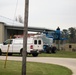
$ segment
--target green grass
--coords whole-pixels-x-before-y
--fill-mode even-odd
[[[72,58],[76,58],[76,52],[70,51],[57,51],[54,55],[53,53],[51,54],[45,53],[39,54],[39,57],[59,57]]]
[[[28,75],[72,75],[71,69],[70,71],[68,68],[66,68],[61,66],[50,64],[37,63],[33,62],[27,62],[27,72],[26,70],[27,74]],[[0,59],[0,75],[21,75],[21,62],[15,61],[7,61],[7,65],[5,69],[4,66],[4,61],[1,61]]]
[[[55,57],[68,58],[76,58],[76,50],[75,52],[71,51],[58,51],[55,53],[50,53],[52,54],[46,53],[42,53],[37,56],[39,57]],[[21,57],[19,54],[14,54],[11,56],[16,56]],[[32,55],[28,55],[27,57],[34,57]],[[6,55],[4,54],[3,54],[4,56]]]
[[[58,51],[55,53],[50,53],[52,54],[46,53],[42,53],[37,56],[39,57],[55,57],[68,58],[76,58],[76,50],[75,52],[71,51]],[[13,54],[13,56],[21,56],[18,54]],[[32,55],[28,55],[27,57],[34,57]]]
[[[46,53],[42,53],[37,56],[39,57],[55,57],[68,58],[76,58],[76,52],[70,51],[58,51],[55,53],[50,53],[52,54]],[[28,55],[28,57],[32,57],[32,55]]]

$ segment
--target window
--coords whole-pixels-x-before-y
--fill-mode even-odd
[[[37,44],[37,40],[34,40],[34,44]]]
[[[12,44],[12,40],[6,40],[4,43],[5,45],[10,44]]]
[[[38,44],[41,44],[41,40],[40,41],[39,39]]]

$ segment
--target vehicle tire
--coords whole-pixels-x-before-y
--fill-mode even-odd
[[[2,52],[0,48],[0,55],[2,55]]]
[[[49,48],[49,52],[51,55],[52,51],[51,47],[49,47]]]
[[[12,56],[12,53],[8,53],[8,56]]]
[[[38,55],[38,53],[32,53],[33,58],[34,57],[37,57]]]
[[[46,48],[46,53],[49,53],[49,47]]]
[[[56,47],[53,47],[52,49],[52,53],[56,53]]]
[[[20,51],[21,57],[23,54],[23,49],[21,49]]]
[[[49,51],[50,55],[52,52],[50,49]]]
[[[52,47],[47,47],[46,52],[47,53],[52,53],[51,48]]]

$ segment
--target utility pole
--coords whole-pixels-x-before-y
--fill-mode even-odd
[[[28,16],[29,4],[29,0],[25,0],[25,8],[24,12],[25,10],[24,17],[24,31],[23,44],[23,49],[22,56],[23,54],[22,61],[22,75],[26,75],[26,57],[27,45],[27,37],[28,25]]]

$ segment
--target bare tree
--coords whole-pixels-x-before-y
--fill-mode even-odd
[[[15,18],[15,20],[21,23],[24,23],[23,20],[22,16],[20,14],[19,16]]]

